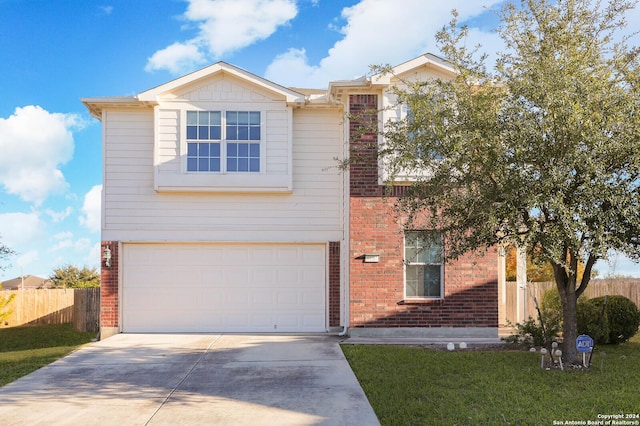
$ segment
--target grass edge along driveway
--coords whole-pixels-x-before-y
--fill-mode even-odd
[[[20,326],[5,328],[0,328],[0,386],[3,386],[48,364],[70,353],[93,339],[96,333],[76,331],[71,324],[55,324],[53,325],[42,325]]]
[[[382,425],[492,425],[501,424],[536,425],[569,424],[573,422],[604,421],[610,415],[622,415],[623,424],[640,424],[640,335],[636,335],[631,341],[620,345],[600,346],[596,348],[591,369],[587,371],[541,370],[540,365],[540,352],[532,353],[525,350],[469,350],[449,352],[445,350],[412,346],[356,345],[343,344],[342,349]]]

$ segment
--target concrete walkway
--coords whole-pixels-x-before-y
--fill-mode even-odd
[[[281,335],[121,334],[89,345],[62,359],[14,382],[0,388],[0,422],[5,425],[308,425],[375,425],[379,422],[339,347],[339,338],[327,335]]]

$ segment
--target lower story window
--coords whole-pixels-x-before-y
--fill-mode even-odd
[[[443,269],[442,254],[442,237],[440,233],[435,231],[405,231],[405,294],[407,298],[442,298]]]

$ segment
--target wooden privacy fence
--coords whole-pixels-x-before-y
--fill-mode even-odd
[[[537,312],[535,307],[534,296],[541,303],[544,292],[555,287],[555,283],[551,282],[532,283],[528,283],[525,289],[520,289],[526,298],[522,311],[521,319],[517,319],[517,287],[516,282],[506,282],[506,301],[504,307],[503,315],[500,319],[500,325],[507,325],[506,319],[513,325],[529,317],[537,319]],[[640,279],[595,279],[590,282],[584,294],[587,298],[591,298],[608,295],[621,295],[633,300],[640,308]]]
[[[13,294],[17,295],[5,310],[13,311],[1,326],[15,326],[27,324],[50,324],[73,323],[76,330],[96,332],[99,330],[99,322],[100,288],[85,288],[81,289],[31,289],[8,291],[0,291],[0,295],[6,298]]]

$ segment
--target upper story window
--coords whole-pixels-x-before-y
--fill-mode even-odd
[[[260,111],[186,111],[187,172],[260,172],[262,128]]]
[[[439,232],[413,231],[405,231],[405,293],[407,298],[442,298],[443,269],[442,250],[442,237]]]

